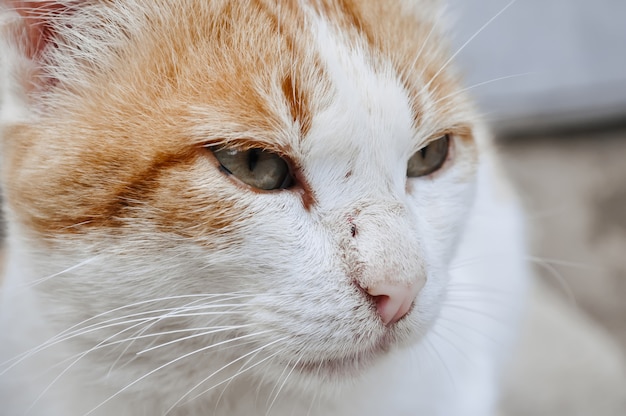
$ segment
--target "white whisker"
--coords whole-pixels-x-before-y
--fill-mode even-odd
[[[469,326],[462,322],[443,316],[439,316],[438,320],[439,319],[444,322],[439,322],[440,325],[447,326],[449,330],[455,332],[459,330],[459,329],[463,329],[469,331],[482,337],[491,342],[495,345],[498,345],[500,342],[494,338],[476,328]],[[448,326],[445,322],[449,322]]]
[[[274,394],[274,393],[277,389],[280,382],[283,378],[283,377],[288,370],[290,365],[291,365],[292,360],[289,360],[286,365],[285,364],[281,373],[276,379],[273,387],[271,391],[269,392],[265,405],[267,408],[269,405],[269,403]]]
[[[155,350],[180,342],[208,335],[213,334],[224,331],[224,329],[217,330],[213,330],[190,335],[185,337],[176,339],[165,343],[142,350],[136,353],[136,355],[142,355]],[[241,325],[237,326],[229,327],[225,330],[229,330],[247,327],[253,326],[251,325]]]
[[[421,46],[412,62],[407,68],[408,71],[412,71],[415,67],[420,58],[422,57],[428,43],[435,32],[436,30],[436,25],[432,25],[432,26],[427,35],[425,39],[422,43]],[[438,12],[438,17],[441,17],[442,12]],[[419,75],[423,77],[423,73]]]
[[[456,389],[457,386],[451,371],[443,358],[435,347],[430,339],[426,338],[424,344],[431,353],[434,354],[438,361],[442,366],[450,382],[452,387]]]
[[[37,279],[24,285],[18,286],[18,289],[29,289],[34,287],[54,278],[75,270],[85,265],[90,263],[99,257],[101,257],[97,255],[90,258],[80,262],[61,271],[42,278]]]
[[[212,330],[216,333],[225,332],[234,329],[238,329],[253,326],[251,323],[246,325],[216,327],[201,327],[176,330],[154,333],[122,339],[104,343],[99,343],[96,347],[92,348],[93,351],[113,346],[119,345],[138,339],[148,339],[152,337],[159,337],[165,335],[171,335],[179,333],[183,333],[197,331],[203,331]],[[63,360],[62,362],[56,363],[47,370],[45,370],[42,374],[82,355],[85,352],[80,352]],[[133,329],[139,325],[134,325],[115,334],[110,339],[115,337],[128,330]],[[246,343],[236,344],[236,346],[245,345],[255,341],[251,341]]]
[[[534,71],[529,71],[531,72],[527,72],[504,76],[477,83],[437,99],[434,103],[436,105],[451,98],[458,96],[470,90],[501,81],[518,78],[535,74],[538,73]]]
[[[555,267],[551,264],[538,259],[534,260],[535,264],[536,264],[544,268],[554,279],[556,281],[567,297],[572,307],[576,309],[578,308],[578,306],[574,293],[572,289],[569,285],[567,281]]]
[[[1,376],[17,365],[33,355],[53,346],[66,341],[75,337],[107,328],[145,320],[155,320],[164,315],[159,315],[156,317],[143,318],[129,321],[120,321],[125,319],[132,318],[158,313],[175,311],[182,309],[180,307],[160,309],[136,313],[110,319],[105,321],[92,324],[85,327],[81,326],[96,319],[127,308],[144,305],[161,301],[181,299],[198,297],[203,298],[217,297],[222,295],[186,295],[170,297],[160,298],[140,302],[113,309],[82,321],[63,331],[39,345],[24,352],[0,364],[0,367],[9,366],[0,372]],[[238,295],[238,297],[247,297],[256,295]]]
[[[262,350],[270,346],[283,341],[289,337],[282,337],[263,346],[255,349],[234,360],[231,361],[213,372],[195,385],[182,396],[165,412],[164,416],[166,416],[196,389],[216,375],[233,364],[242,360],[254,354],[258,354]],[[244,372],[248,371],[264,362],[268,359],[283,351],[279,349],[279,351],[249,367],[243,371],[239,371],[234,375],[211,387],[192,397],[184,403],[188,403],[193,401],[217,387],[230,381]]]
[[[231,380],[229,380],[221,391],[216,401],[214,408],[214,412],[217,413],[218,411],[219,405],[225,393],[233,380],[239,375],[243,373],[246,366],[253,360],[254,360],[261,351],[261,349],[247,359],[239,368]]]
[[[134,341],[131,341],[120,353],[117,358],[109,368],[109,374],[115,367],[120,358],[132,347]],[[148,325],[140,331],[138,335],[142,335],[151,328],[158,323],[162,321],[165,317],[163,319],[159,319]],[[176,308],[179,310],[187,310],[187,308],[191,308],[195,304],[199,302],[203,301],[203,299],[198,299],[194,301],[187,304],[180,308]],[[207,303],[201,306],[212,305],[215,301]],[[171,312],[165,315],[170,317]],[[229,301],[233,298],[228,298]],[[153,342],[157,341],[155,338]],[[131,362],[132,360],[128,361]]]
[[[447,344],[461,356],[466,360],[473,365],[477,365],[474,359],[473,359],[455,343],[447,337],[441,333],[435,328],[431,329],[433,335],[437,337],[441,340]],[[443,327],[445,326],[440,326],[441,329],[446,329],[450,332],[454,334],[455,333],[448,328]],[[479,366],[476,367],[479,368]]]
[[[191,356],[208,350],[224,344],[238,340],[257,336],[271,331],[266,330],[255,333],[245,335],[213,344],[193,351],[185,354],[158,367],[135,380],[119,390],[115,393],[92,409],[83,416],[87,416],[92,414],[97,410],[110,401],[141,381],[155,373],[173,364]]]
[[[278,389],[278,390],[272,400],[266,412],[266,416],[269,416],[270,412],[274,405],[281,392],[286,384],[289,378],[292,374],[300,362],[304,355],[304,352],[301,352],[298,358],[287,375]],[[271,394],[270,392],[270,396],[271,398]]]
[[[314,394],[313,394],[311,402],[308,408],[306,416],[310,416],[310,415],[313,410],[314,405],[316,400],[317,400],[319,394],[319,390],[317,389],[316,389]]]
[[[447,300],[442,303],[446,308],[456,309],[471,313],[476,315],[481,316],[491,321],[500,325],[504,328],[508,327],[505,321],[499,319],[495,316],[491,315],[484,311],[476,308],[470,308],[470,307],[449,302]]]
[[[422,89],[420,95],[429,89],[432,84],[438,77],[459,54],[479,35],[494,21],[516,2],[518,0],[512,0],[494,16],[490,19],[482,26],[464,43],[460,46],[457,50],[441,67],[429,81]]]
[[[79,356],[54,378],[35,399],[32,403],[27,410],[27,414],[41,399],[53,386],[60,379],[76,364],[89,353],[95,350],[100,346],[105,343],[109,340],[117,336],[122,333],[132,329],[137,326],[141,325],[143,323],[138,323],[117,333],[110,336],[96,345],[90,349],[84,352],[79,354]]]
[[[592,271],[599,272],[606,271],[606,269],[600,266],[586,264],[563,260],[546,258],[533,256],[525,256],[526,259],[532,262],[553,265]]]

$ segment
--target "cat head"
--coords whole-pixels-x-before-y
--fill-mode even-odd
[[[290,365],[302,379],[345,379],[359,373],[394,348],[418,341],[435,318],[448,277],[448,267],[471,202],[478,152],[476,119],[452,70],[441,36],[436,5],[432,1],[324,0],[306,2],[169,0],[157,1],[9,1],[4,14],[5,69],[11,82],[4,91],[3,176],[12,244],[17,250],[49,325],[59,331],[85,320],[87,324],[131,316],[152,317],[131,332],[145,330],[125,351],[149,370],[189,353],[190,357],[171,366],[186,374],[207,372],[202,368],[244,357],[263,364],[249,371],[280,374]],[[81,351],[105,339],[124,340],[123,327],[103,327],[66,341]],[[106,364],[121,353],[100,348],[87,358]]]

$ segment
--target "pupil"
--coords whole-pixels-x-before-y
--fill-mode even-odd
[[[259,150],[255,149],[253,149],[248,152],[248,167],[250,171],[254,171],[255,168],[257,164],[259,157]]]

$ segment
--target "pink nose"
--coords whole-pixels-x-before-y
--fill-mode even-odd
[[[366,291],[375,299],[378,312],[384,324],[387,325],[395,323],[408,313],[422,285],[416,282],[409,286],[389,283],[379,283],[368,287]]]

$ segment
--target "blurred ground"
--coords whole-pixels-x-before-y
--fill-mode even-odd
[[[601,132],[586,132],[560,137],[519,138],[503,143],[502,148],[506,166],[521,194],[529,215],[532,247],[535,256],[545,260],[545,264],[538,267],[547,282],[561,287],[563,294],[571,290],[577,305],[613,334],[626,351],[626,129]],[[555,276],[555,272],[564,280],[561,284]]]
[[[528,214],[532,256],[536,267],[538,279],[520,348],[512,370],[506,381],[506,393],[503,406],[506,416],[626,416],[626,128],[583,130],[554,134],[522,136],[500,141],[504,164],[521,195]]]

